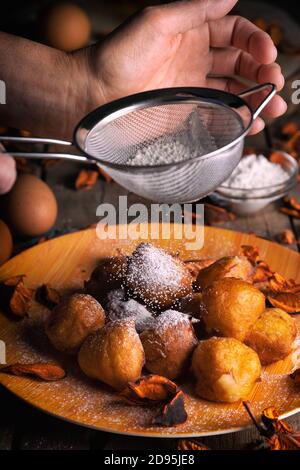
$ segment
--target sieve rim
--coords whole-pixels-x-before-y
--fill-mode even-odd
[[[164,169],[183,166],[187,164],[196,162],[200,159],[205,160],[209,159],[224,152],[237,145],[247,134],[253,123],[253,111],[246,101],[239,96],[225,91],[209,88],[202,88],[181,87],[177,88],[167,88],[143,92],[125,97],[106,104],[97,108],[87,115],[79,122],[75,128],[73,136],[73,141],[80,152],[84,154],[89,160],[94,161],[105,167],[130,173],[151,172],[156,169]],[[85,144],[90,133],[97,125],[102,123],[104,126],[118,117],[129,113],[135,110],[159,105],[185,103],[199,103],[203,101],[216,104],[225,108],[234,115],[239,120],[242,127],[241,133],[231,142],[226,145],[203,156],[191,157],[179,162],[174,162],[151,165],[132,165],[110,162],[101,158],[91,155],[85,150],[85,146],[80,143],[80,140]],[[249,112],[249,123],[245,126],[240,115],[234,110],[241,107],[246,107]],[[84,137],[80,134],[85,133]]]

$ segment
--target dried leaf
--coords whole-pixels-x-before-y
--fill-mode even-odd
[[[60,294],[53,288],[52,288],[46,284],[43,284],[36,290],[35,299],[42,305],[50,309],[54,308],[60,301]]]
[[[164,406],[161,413],[154,419],[153,424],[160,426],[168,427],[173,426],[184,423],[188,417],[184,405],[184,395],[182,391],[178,391],[176,395],[172,399],[171,401]]]
[[[124,398],[135,403],[145,404],[149,404],[151,402],[162,402],[168,400],[176,395],[179,389],[175,383],[164,377],[156,375],[151,375],[140,378],[136,383],[128,383],[127,387],[122,391],[120,395]]]
[[[184,405],[184,397],[183,393],[175,383],[164,377],[156,375],[150,375],[141,378],[136,383],[129,383],[125,389],[121,392],[120,396],[130,402],[136,405],[150,405],[163,403],[163,407],[160,413],[154,419],[153,424],[163,426],[173,426],[185,422],[187,418],[187,414]]]
[[[300,284],[296,284],[296,282],[292,279],[288,280],[286,279],[278,273],[275,272],[269,281],[269,287],[272,292],[282,293],[287,292],[289,292],[296,293],[300,291]]]
[[[296,122],[290,121],[289,121],[282,126],[281,131],[281,135],[284,137],[289,138],[293,136],[298,130],[298,126]]]
[[[199,442],[195,440],[192,440],[183,439],[179,440],[177,448],[180,451],[196,451],[198,450],[203,451],[210,450],[208,447]]]
[[[205,203],[205,215],[207,218],[207,222],[210,224],[216,224],[225,222],[229,221],[233,221],[236,219],[236,215],[234,213],[230,212],[224,208],[211,204]]]
[[[98,177],[98,171],[85,170],[81,170],[75,181],[75,186],[76,190],[82,190],[82,189],[86,190],[90,189],[96,184]]]
[[[261,424],[258,423],[252,413],[248,402],[243,402],[243,404],[250,417],[261,436],[265,438],[270,450],[300,450],[300,433],[296,432],[287,422],[279,419],[279,414],[275,407],[269,407],[263,410],[261,417]]]
[[[39,378],[45,381],[56,381],[64,378],[66,375],[65,371],[59,365],[43,363],[30,363],[26,364],[17,363],[1,368],[0,372],[18,376],[27,375],[31,375]]]
[[[300,292],[292,293],[294,292],[282,292],[273,295],[269,295],[268,297],[268,301],[270,302],[273,307],[280,308],[287,312],[291,314],[300,312]]]
[[[285,145],[284,144],[284,148],[288,153],[292,154],[295,153],[295,157],[297,158],[300,151],[300,130],[298,130],[295,134],[294,133]]]
[[[286,159],[283,153],[279,151],[274,151],[270,154],[269,159],[272,163],[281,164],[285,165]]]
[[[293,218],[300,219],[300,211],[294,210],[296,209],[292,209],[285,207],[281,207],[280,210],[280,212]]]
[[[292,231],[287,229],[288,230],[284,230],[280,235],[280,241],[284,244],[291,245],[296,243],[296,240],[294,235]]]
[[[246,257],[254,266],[260,261],[259,253],[259,249],[257,246],[249,245],[242,245],[241,247],[242,255]]]
[[[293,380],[296,385],[300,385],[300,369],[295,370],[293,373],[291,373],[289,377]]]
[[[19,317],[23,317],[28,314],[32,301],[34,290],[25,287],[24,282],[25,275],[18,275],[20,276],[15,276],[4,281],[1,284],[0,294],[1,302],[4,308]]]

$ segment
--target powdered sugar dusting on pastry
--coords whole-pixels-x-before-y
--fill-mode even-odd
[[[135,326],[138,332],[142,332],[146,328],[150,327],[154,320],[152,316],[151,312],[149,312],[145,306],[133,299],[126,300],[124,296],[124,292],[121,288],[116,290],[112,291],[107,295],[106,310],[107,315],[109,320],[112,321],[126,319],[133,319],[135,322]]]

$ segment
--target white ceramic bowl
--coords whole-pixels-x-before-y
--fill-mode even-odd
[[[297,177],[299,169],[297,161],[292,156],[281,150],[267,150],[265,149],[261,151],[256,150],[256,154],[262,154],[269,158],[271,154],[275,152],[278,156],[278,162],[289,175],[289,178],[285,181],[281,183],[262,187],[248,189],[240,188],[229,188],[223,184],[210,196],[214,201],[239,215],[246,215],[253,214],[265,208],[268,204],[284,197],[290,192],[297,183]]]

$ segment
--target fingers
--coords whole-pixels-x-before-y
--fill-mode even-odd
[[[147,16],[155,22],[157,26],[161,25],[161,30],[167,34],[174,34],[187,32],[188,30],[196,28],[202,25],[207,21],[209,21],[224,17],[226,15],[230,12],[238,0],[181,0],[155,7],[149,7],[144,11]]]
[[[264,109],[262,115],[269,118],[275,118],[280,116],[285,113],[287,109],[287,105],[281,96],[275,95],[268,105]],[[248,101],[250,106],[253,110],[257,108],[266,96],[266,91],[252,95]],[[227,88],[230,93],[238,94],[245,90],[245,86],[233,79],[227,82]]]
[[[228,91],[234,94],[238,94],[245,90],[246,86],[238,82],[234,79],[222,79],[212,78],[207,81],[207,85],[212,88],[222,89],[223,90]],[[285,101],[278,95],[276,95],[265,108],[262,114],[263,117],[274,118],[279,116],[285,113],[287,109],[287,105]],[[250,106],[253,110],[256,109],[261,102],[264,98],[265,94],[263,91],[252,96],[248,102]],[[250,132],[252,134],[260,132],[264,127],[264,122],[262,118],[258,117],[254,122]]]
[[[276,60],[277,54],[276,48],[270,36],[264,32],[247,19],[237,16],[227,16],[223,18],[209,23],[211,47],[219,47],[223,48],[232,46],[248,53],[259,63],[264,64],[271,64]]]
[[[279,91],[284,87],[284,78],[281,72],[281,69],[279,65],[275,63],[266,65],[258,63],[249,53],[233,48],[226,48],[224,49],[212,49],[212,66],[211,73],[227,76],[235,74],[256,83],[264,83],[269,82],[274,83]]]
[[[12,187],[16,179],[16,167],[15,160],[8,154],[4,153],[0,153],[0,194],[3,194],[8,192]]]

